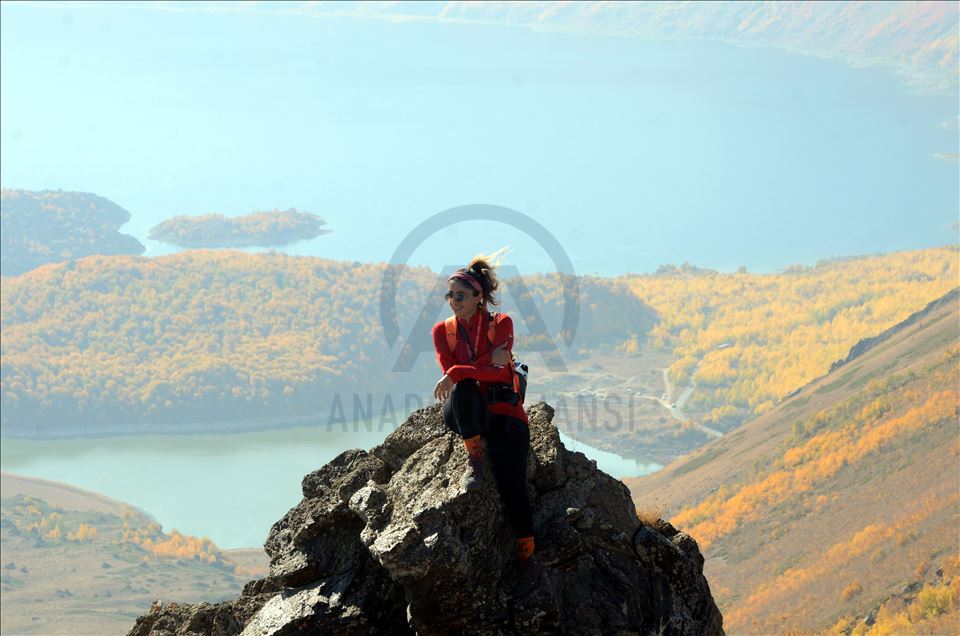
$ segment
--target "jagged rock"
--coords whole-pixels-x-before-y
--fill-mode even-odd
[[[911,594],[916,592],[922,587],[923,583],[920,581],[913,581],[906,584],[901,591],[901,594]]]
[[[307,475],[302,482],[303,500],[272,527],[264,547],[270,558],[270,577],[286,585],[298,587],[321,578],[356,569],[364,560],[369,559],[358,538],[365,524],[348,506],[349,499],[354,492],[369,481],[386,481],[390,473],[387,467],[380,459],[361,450],[348,450],[317,471]]]
[[[528,472],[539,563],[543,566],[533,590],[516,597],[517,569],[512,535],[490,472],[486,470],[481,488],[467,491],[459,482],[468,460],[462,444],[443,424],[439,405],[419,410],[371,451],[349,450],[303,480],[304,499],[273,526],[265,547],[271,558],[269,577],[246,584],[241,597],[228,603],[159,606],[138,620],[130,635],[205,634],[283,635],[308,632],[421,634],[590,633],[722,634],[722,620],[702,573],[703,558],[694,539],[663,521],[650,528],[639,523],[627,487],[597,469],[583,454],[566,451],[552,422],[553,409],[541,402],[528,409],[532,444]]]
[[[148,614],[138,618],[135,626],[128,634],[132,636],[172,636],[176,634],[209,634],[215,636],[240,633],[245,622],[255,615],[273,594],[251,596],[243,596],[235,601],[214,604],[202,603],[193,605],[173,603],[163,605],[156,602],[152,605]]]

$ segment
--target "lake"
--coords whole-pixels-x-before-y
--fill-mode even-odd
[[[841,62],[765,47],[747,48],[699,39],[667,40],[577,35],[492,24],[335,18],[317,20],[265,11],[148,11],[101,6],[35,8],[3,4],[2,186],[94,192],[129,210],[133,219],[122,229],[144,242],[149,257],[177,249],[146,239],[150,227],[175,215],[221,212],[229,216],[289,206],[323,215],[334,233],[282,248],[287,253],[365,262],[387,261],[403,237],[432,214],[456,206],[480,202],[508,206],[533,217],[555,235],[579,273],[605,275],[652,271],[664,263],[770,271],[823,258],[954,244],[957,203],[957,95],[915,95],[889,67],[853,68]],[[523,273],[556,270],[540,244],[511,226],[469,220],[436,232],[412,255],[411,262],[438,271],[445,265],[462,266],[472,254],[510,245],[510,262]]]
[[[127,436],[41,441],[5,438],[0,446],[0,463],[7,472],[72,484],[127,502],[155,517],[167,532],[174,528],[186,534],[209,537],[222,548],[262,546],[272,524],[301,500],[300,479],[348,448],[368,449],[381,442],[393,427],[370,425],[370,430],[361,425],[355,431],[329,430],[325,427],[304,427],[255,432],[208,435]],[[617,477],[647,474],[662,467],[658,464],[633,461],[591,447],[561,434],[566,447],[596,460],[599,468]]]

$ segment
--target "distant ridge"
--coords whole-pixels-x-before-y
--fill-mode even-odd
[[[955,288],[939,298],[932,301],[924,308],[912,314],[903,321],[891,327],[878,335],[861,340],[852,347],[849,353],[844,359],[835,361],[830,368],[830,372],[847,364],[875,346],[887,340],[894,335],[945,305],[956,302],[960,295],[960,288]]]
[[[140,517],[139,521],[145,525],[157,521],[149,513],[123,501],[64,482],[49,480],[7,472],[0,472],[0,498],[7,498],[20,494],[43,500],[53,506],[69,510],[102,512],[121,516],[125,510],[136,513]]]
[[[854,67],[881,64],[905,73],[910,83],[924,90],[945,93],[955,92],[957,84],[956,66],[958,43],[956,35],[958,11],[956,2],[861,1],[857,2],[623,2],[577,3],[551,1],[521,3],[445,2],[411,7],[411,3],[386,3],[363,7],[362,17],[388,19],[408,18],[523,26],[533,30],[627,37],[719,40],[741,46],[772,46],[808,55],[837,58]],[[317,3],[304,10],[312,14],[345,11],[340,4]]]

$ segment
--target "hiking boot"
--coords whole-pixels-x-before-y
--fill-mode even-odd
[[[541,577],[543,573],[543,567],[539,560],[536,556],[532,556],[526,559],[519,559],[517,562],[517,579],[513,591],[514,596],[519,597],[527,596],[536,589],[540,582]]]
[[[462,479],[462,484],[465,490],[474,490],[479,489],[482,483],[483,460],[482,456],[478,457],[468,455],[468,463]]]

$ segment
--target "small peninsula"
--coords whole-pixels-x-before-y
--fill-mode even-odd
[[[0,235],[2,239],[2,255],[0,259],[0,272],[6,276],[16,276],[45,264],[59,262],[91,255],[141,255],[146,249],[136,238],[119,232],[119,228],[132,218],[129,212],[110,200],[90,193],[55,190],[33,191],[18,189],[3,189],[0,193]]]
[[[171,218],[150,229],[148,238],[181,247],[192,248],[211,248],[257,246],[263,247],[283,245],[297,241],[311,239],[332,231],[322,227],[327,222],[318,215],[291,208],[287,210],[257,211],[241,216],[228,218],[219,213],[194,216],[182,215]]]

